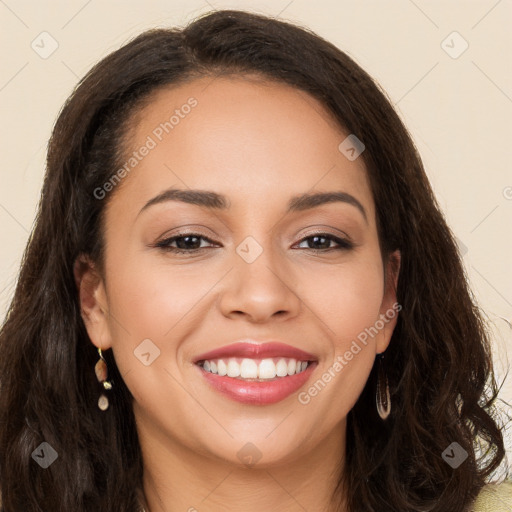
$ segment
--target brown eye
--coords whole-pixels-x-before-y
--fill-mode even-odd
[[[183,254],[187,253],[192,254],[207,248],[205,247],[201,247],[201,240],[204,240],[213,243],[211,240],[197,233],[186,233],[184,234],[179,234],[161,241],[156,244],[156,246],[166,251]],[[176,243],[176,247],[171,246],[172,243]]]
[[[309,246],[305,249],[316,251],[326,252],[332,250],[350,249],[353,248],[353,244],[347,240],[336,237],[327,233],[317,233],[304,238],[303,238],[300,243],[307,241]],[[338,245],[334,247],[331,246],[331,242],[334,242]]]

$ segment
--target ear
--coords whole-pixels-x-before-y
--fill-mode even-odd
[[[108,319],[108,305],[105,287],[103,279],[97,270],[95,265],[88,256],[82,254],[74,261],[74,274],[75,282],[77,287],[82,318],[86,327],[90,339],[95,346],[104,350],[111,348],[112,344]]]
[[[397,303],[396,292],[400,268],[401,254],[399,250],[395,250],[389,257],[386,263],[384,286],[384,293],[380,311],[380,318],[384,325],[382,329],[382,333],[378,338],[376,345],[376,349],[377,353],[381,353],[385,351],[390,343],[391,337],[397,322],[399,312],[403,307]]]

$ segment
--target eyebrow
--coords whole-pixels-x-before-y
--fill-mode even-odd
[[[170,201],[177,201],[195,205],[205,208],[219,211],[229,209],[231,205],[230,201],[226,196],[212,191],[204,190],[196,190],[190,189],[186,190],[171,188],[164,191],[151,199],[143,206],[138,215],[139,215],[145,210],[154,205]],[[328,203],[341,202],[349,204],[357,208],[361,213],[368,224],[367,213],[360,201],[350,194],[342,191],[330,191],[332,192],[306,193],[292,197],[288,203],[286,213],[290,213],[308,210]]]

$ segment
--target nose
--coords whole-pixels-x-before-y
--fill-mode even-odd
[[[233,268],[222,282],[223,286],[219,302],[222,313],[227,317],[244,317],[252,323],[264,323],[269,321],[273,318],[286,320],[299,314],[301,307],[301,300],[296,291],[295,279],[291,269],[284,263],[280,263],[270,249],[265,249],[255,260],[250,263],[237,254],[234,255]]]

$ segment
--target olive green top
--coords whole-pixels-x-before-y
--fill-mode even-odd
[[[469,512],[512,512],[512,481],[505,481],[500,484],[488,484],[482,489]]]

